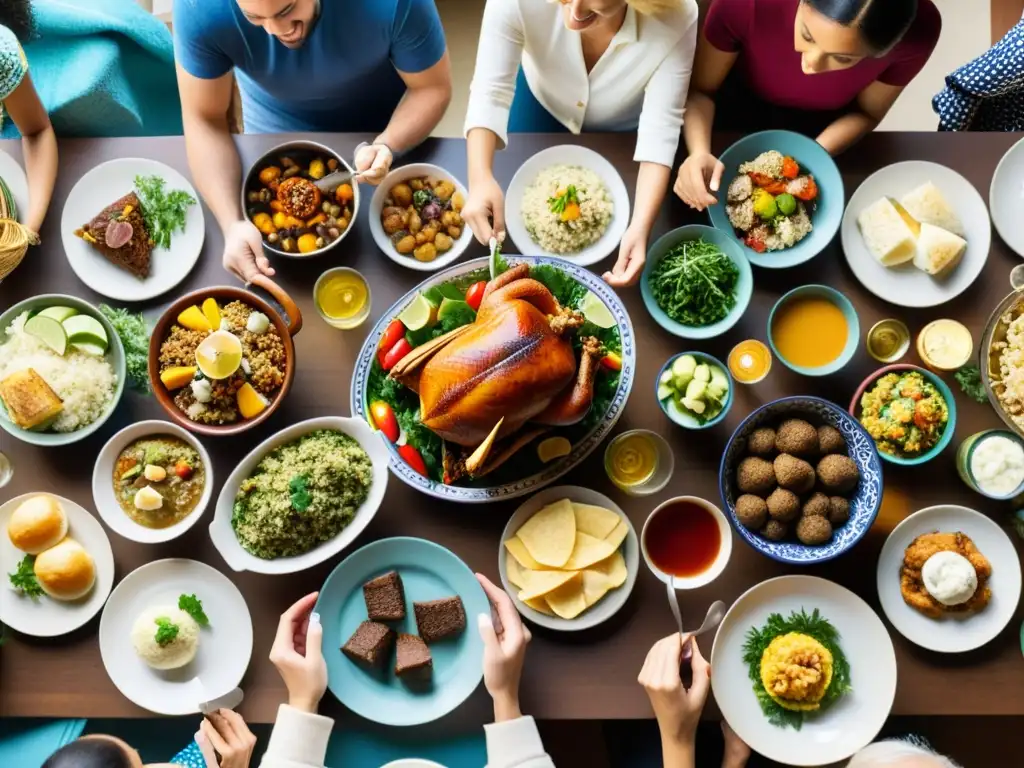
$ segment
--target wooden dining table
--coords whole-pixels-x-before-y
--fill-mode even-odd
[[[933,309],[910,310],[884,303],[859,284],[846,264],[838,236],[819,256],[787,271],[755,268],[754,296],[740,323],[718,339],[694,343],[662,331],[645,309],[638,287],[620,290],[638,339],[638,362],[632,393],[614,433],[641,427],[665,435],[675,454],[675,472],[668,486],[654,497],[629,498],[614,488],[602,468],[602,446],[562,480],[606,493],[622,506],[638,531],[654,506],[675,495],[694,494],[719,503],[719,460],[730,434],[751,410],[780,396],[798,394],[820,395],[846,407],[858,383],[879,366],[862,348],[839,374],[807,379],[777,363],[763,383],[738,387],[726,421],[707,431],[688,431],[671,424],[654,399],[655,377],[669,355],[695,348],[723,358],[738,340],[766,337],[767,316],[774,302],[792,286],[820,282],[841,290],[856,305],[863,334],[879,318],[901,317],[914,333],[934,318],[953,317],[968,325],[977,345],[990,311],[1009,291],[1009,270],[1021,261],[993,232],[992,249],[982,275],[960,297]],[[349,237],[321,258],[274,261],[278,281],[305,313],[305,327],[296,337],[297,371],[291,393],[267,422],[238,437],[202,438],[213,459],[217,487],[255,443],[296,421],[324,415],[350,415],[349,394],[354,362],[371,324],[424,277],[389,260],[373,243],[367,221],[371,189],[363,188],[359,216]],[[178,540],[158,545],[134,544],[109,531],[118,580],[150,561],[173,557],[196,558],[224,572],[241,589],[251,612],[255,637],[241,712],[253,722],[271,721],[286,691],[268,656],[280,613],[301,595],[317,589],[341,558],[363,543],[395,535],[423,537],[449,548],[474,569],[497,581],[501,531],[519,501],[465,506],[428,497],[392,476],[382,506],[364,533],[348,550],[315,568],[283,577],[232,572],[212,545],[204,519]],[[652,717],[647,697],[635,680],[649,647],[675,628],[662,585],[643,565],[624,609],[598,628],[575,634],[535,628],[522,683],[523,711],[547,719],[623,719]],[[959,479],[955,464],[956,445],[974,432],[1003,424],[991,407],[963,397],[950,376],[959,411],[955,438],[946,452],[922,467],[885,466],[882,510],[867,537],[836,561],[809,567],[787,566],[769,559],[735,538],[726,572],[708,586],[679,594],[685,626],[697,626],[712,600],[732,601],[764,579],[803,572],[833,580],[859,594],[881,615],[876,585],[878,554],[891,528],[913,511],[944,502],[980,509],[1009,529],[1010,507],[982,499]],[[0,716],[136,717],[148,714],[123,697],[108,678],[99,654],[98,617],[63,638],[39,639],[10,632],[0,651]],[[912,645],[887,622],[899,665],[894,715],[1024,715],[1024,678],[1020,609],[1008,627],[991,643],[970,653],[943,656]],[[190,176],[182,137],[163,138],[68,140],[60,142],[60,172],[41,243],[0,287],[0,309],[40,293],[69,293],[97,304],[106,300],[79,282],[63,254],[61,209],[73,185],[93,166],[115,158],[155,158]],[[13,463],[13,480],[0,491],[0,501],[31,491],[56,492],[94,511],[90,480],[95,459],[104,442],[122,427],[139,420],[168,418],[153,397],[127,390],[113,417],[93,436],[67,448],[38,448],[0,432],[0,448]],[[848,197],[869,174],[894,162],[915,159],[942,163],[965,175],[987,201],[991,177],[1001,156],[1021,135],[1002,134],[875,133],[837,159]],[[322,270],[341,264],[357,268],[368,280],[373,294],[370,320],[359,329],[339,332],[321,320],[313,306],[312,285]],[[200,261],[181,285],[160,298],[132,308],[153,317],[182,292],[238,281],[221,267],[222,235],[207,209],[205,243]],[[245,168],[270,147],[295,138],[313,138],[349,157],[364,135],[240,135],[236,140]],[[602,154],[619,170],[631,194],[637,175],[632,136],[594,134],[570,139]],[[505,187],[521,164],[537,151],[568,141],[556,135],[516,135],[495,160],[495,175]],[[433,139],[397,162],[433,162],[463,180],[467,177],[464,141]],[[672,228],[708,220],[670,195],[662,207],[650,242]],[[487,721],[490,705],[482,688],[444,721],[457,729]],[[328,693],[322,711],[343,717],[342,707]],[[464,258],[486,256],[486,249],[474,243]],[[5,142],[2,149],[20,158],[20,144]],[[715,145],[722,151],[736,136],[719,136]],[[599,272],[611,266],[613,256],[592,268]],[[705,636],[700,642],[707,655],[713,639]],[[719,717],[712,703],[704,716]],[[912,349],[905,361],[920,363]]]

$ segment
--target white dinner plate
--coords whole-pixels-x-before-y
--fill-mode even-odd
[[[179,172],[158,161],[142,158],[124,158],[106,162],[93,168],[80,178],[68,196],[64,206],[61,222],[63,244],[70,265],[80,280],[97,293],[118,301],[143,301],[160,295],[172,289],[185,279],[200,256],[205,238],[205,219],[199,197],[191,183]],[[166,191],[183,190],[195,198],[196,203],[187,209],[185,230],[172,233],[170,250],[155,246],[152,252],[149,277],[140,279],[109,261],[73,232],[90,221],[106,207],[135,189],[134,182],[135,176],[159,176],[166,181]]]
[[[622,177],[611,163],[595,151],[578,145],[562,145],[545,149],[532,156],[517,171],[508,188],[506,195],[506,228],[521,255],[558,257],[580,266],[589,266],[601,261],[616,251],[628,225],[630,214],[630,199]],[[566,165],[583,167],[597,174],[604,183],[612,199],[613,207],[612,219],[602,237],[593,244],[576,254],[557,254],[544,250],[528,233],[522,211],[522,202],[525,191],[541,171],[556,165]]]
[[[124,578],[110,596],[100,621],[99,640],[102,660],[110,679],[124,696],[140,707],[162,715],[184,715],[197,713],[201,702],[220,697],[239,686],[249,664],[253,642],[252,620],[245,599],[235,585],[222,573],[203,563],[186,559],[165,559],[143,565]],[[195,594],[201,601],[210,624],[200,630],[198,653],[192,662],[176,670],[160,671],[150,668],[135,653],[131,637],[132,627],[139,614],[153,606],[177,606],[180,594]]]
[[[875,612],[857,595],[833,582],[815,577],[796,575],[769,579],[748,590],[730,607],[717,632],[711,657],[713,693],[725,720],[753,750],[776,762],[792,766],[818,766],[843,761],[872,741],[886,722],[895,696],[897,677],[896,659],[889,633]],[[852,689],[824,711],[805,718],[801,730],[773,726],[762,712],[743,658],[743,647],[749,629],[762,626],[772,612],[787,616],[804,608],[810,614],[816,607],[840,634],[839,644],[850,665]]]
[[[1008,246],[1019,255],[1024,257],[1024,138],[1013,145],[1001,159],[992,178],[989,197],[992,220],[998,233]]]
[[[51,637],[66,634],[82,626],[99,612],[111,591],[114,581],[114,559],[108,538],[102,526],[94,516],[74,502],[54,494],[42,493],[28,493],[9,500],[0,507],[0,562],[3,584],[0,588],[0,621],[18,632],[37,637]],[[93,558],[96,572],[96,581],[91,591],[81,599],[74,601],[59,601],[44,595],[36,599],[22,596],[12,588],[6,575],[14,571],[25,554],[14,547],[6,533],[9,517],[24,500],[37,495],[51,496],[61,504],[67,516],[69,524],[68,536],[80,543]]]
[[[885,542],[877,565],[877,584],[881,605],[887,617],[896,629],[908,639],[921,647],[942,653],[957,653],[975,649],[994,639],[1013,618],[1020,598],[1022,581],[1020,562],[1013,544],[1001,527],[986,516],[969,508],[953,505],[938,505],[917,511],[897,525]],[[906,604],[900,591],[900,572],[905,550],[917,536],[935,531],[962,532],[972,539],[980,552],[992,564],[992,575],[989,582],[992,592],[991,602],[985,608],[971,616],[952,616],[938,620],[929,618]]]
[[[445,768],[445,767],[433,761],[417,758],[404,758],[386,764],[381,768]]]
[[[991,241],[991,225],[985,202],[975,187],[959,173],[939,164],[923,161],[906,161],[887,166],[868,177],[856,190],[848,203],[841,226],[841,240],[846,259],[853,273],[865,288],[880,298],[895,305],[915,308],[935,306],[950,301],[969,288],[981,272],[988,257]],[[930,276],[909,262],[890,268],[881,265],[868,249],[858,227],[857,220],[862,211],[882,197],[899,198],[927,181],[935,184],[964,225],[968,247],[960,262],[941,277]]]
[[[27,177],[21,165],[12,157],[0,149],[0,177],[4,180],[11,192],[18,210],[18,220],[24,224],[29,205],[29,199]]]

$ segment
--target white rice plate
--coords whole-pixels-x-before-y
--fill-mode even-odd
[[[64,356],[60,356],[42,341],[23,330],[30,313],[26,312],[15,318],[6,330],[7,339],[0,347],[0,381],[14,373],[30,368],[43,378],[63,402],[63,410],[49,428],[55,432],[72,432],[87,426],[101,417],[113,399],[117,382],[117,377],[112,366],[106,359],[78,351],[69,345]]]
[[[591,170],[579,166],[557,165],[542,170],[525,191],[522,202],[522,212],[525,226],[530,235],[539,246],[550,253],[565,254],[577,253],[596,242],[602,237],[612,219],[613,207],[612,197],[599,176]],[[581,216],[573,221],[563,222],[558,214],[552,212],[548,200],[570,185],[576,186]]]

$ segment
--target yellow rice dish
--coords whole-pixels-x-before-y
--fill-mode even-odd
[[[874,440],[880,452],[899,457],[913,457],[926,452],[938,444],[947,425],[949,414],[948,404],[935,386],[917,371],[904,373],[889,373],[879,379],[860,399],[861,413],[859,420]]]
[[[778,705],[788,710],[805,712],[818,710],[833,679],[834,660],[831,653],[822,643],[807,635],[795,632],[790,632],[773,639],[762,655],[760,667],[760,677],[765,690]]]

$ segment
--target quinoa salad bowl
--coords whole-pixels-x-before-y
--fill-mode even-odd
[[[845,200],[844,185],[834,159],[813,139],[789,131],[773,130],[748,135],[728,148],[719,158],[725,167],[718,196],[719,202],[708,209],[713,226],[736,236],[751,264],[767,268],[788,268],[808,261],[827,247],[834,238],[842,222]]]
[[[326,561],[351,544],[371,521],[383,500],[388,480],[389,453],[381,437],[362,419],[343,417],[320,417],[293,424],[259,444],[239,463],[222,488],[209,529],[212,542],[233,570],[272,574],[296,573]]]
[[[515,174],[506,194],[506,227],[519,252],[524,255],[559,257],[579,266],[591,266],[609,256],[617,249],[627,227],[630,215],[629,195],[620,174],[603,156],[583,146],[564,145],[543,150],[526,161]]]
[[[266,292],[282,309],[282,313],[251,290],[224,286],[204,289],[185,295],[172,304],[158,320],[150,339],[148,369],[151,386],[159,403],[176,423],[193,432],[212,436],[234,434],[248,430],[267,419],[288,393],[295,373],[295,350],[292,338],[302,327],[302,315],[293,300],[269,278],[259,275],[251,283]]]
[[[38,446],[63,446],[82,440],[100,428],[117,407],[123,393],[126,371],[124,349],[115,329],[95,307],[79,298],[61,294],[45,294],[16,303],[0,315],[0,427],[17,439]],[[25,422],[24,417],[29,410],[37,417]]]

